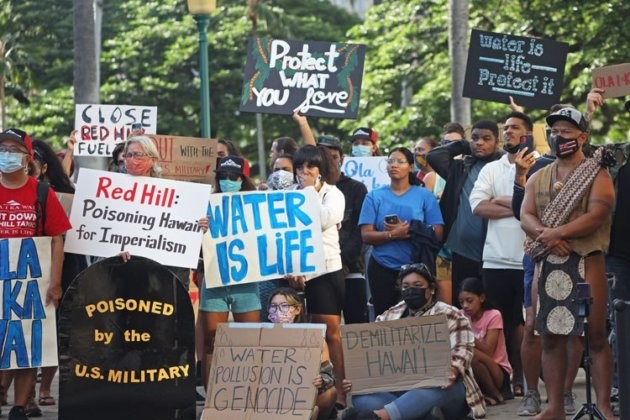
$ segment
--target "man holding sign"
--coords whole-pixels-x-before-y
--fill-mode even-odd
[[[57,305],[62,296],[61,277],[63,258],[63,243],[62,234],[71,227],[63,209],[53,191],[49,188],[46,203],[38,203],[38,181],[28,176],[24,169],[33,157],[32,141],[24,131],[17,129],[8,129],[0,134],[0,238],[13,238],[43,236],[50,236],[52,248],[50,282],[45,298],[46,305]],[[27,419],[24,409],[35,380],[37,364],[33,363],[26,368],[22,365],[23,360],[17,360],[16,363],[11,362],[10,367],[22,367],[15,371],[15,404],[8,415],[11,420]],[[2,359],[8,358],[13,359],[11,354],[16,347],[2,348]],[[14,279],[9,275],[17,273],[9,271],[6,279],[4,273],[0,273],[0,279],[5,281]],[[19,292],[21,283],[18,279],[13,289]],[[3,296],[5,305],[13,296]]]

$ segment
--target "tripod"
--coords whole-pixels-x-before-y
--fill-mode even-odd
[[[572,420],[580,419],[586,416],[591,420],[595,419],[605,420],[604,416],[600,411],[592,400],[591,385],[591,372],[590,368],[592,360],[590,354],[588,332],[588,318],[590,311],[590,306],[592,302],[592,298],[590,295],[590,286],[586,283],[578,283],[578,298],[576,299],[580,304],[579,316],[583,318],[584,322],[584,342],[585,346],[583,354],[583,364],[585,372],[586,382],[586,401],[581,408],[575,415]]]

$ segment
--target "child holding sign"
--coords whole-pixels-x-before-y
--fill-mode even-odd
[[[482,281],[477,278],[471,277],[463,280],[459,294],[459,302],[463,312],[470,321],[475,338],[475,346],[472,363],[473,371],[475,377],[485,395],[486,405],[493,406],[505,402],[501,391],[505,390],[509,393],[510,376],[512,369],[508,359],[501,314],[497,309],[489,309]]]
[[[306,318],[302,303],[296,291],[291,288],[278,288],[272,292],[267,307],[269,320],[274,323],[301,323],[306,322]],[[313,379],[313,384],[318,390],[318,395],[316,401],[316,406],[318,410],[318,420],[325,420],[329,418],[336,399],[335,379],[330,358],[327,344],[324,342],[321,359],[320,375]]]

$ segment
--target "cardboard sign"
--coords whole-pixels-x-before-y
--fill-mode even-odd
[[[249,40],[240,108],[241,111],[292,115],[296,110],[305,115],[317,117],[350,118],[357,118],[365,53],[365,45],[309,41],[290,41],[256,37]]]
[[[605,90],[604,97],[608,98],[615,97],[620,97],[630,95],[630,63],[609,66],[593,69],[592,73],[593,81],[593,87],[603,89]]]
[[[318,390],[311,383],[319,373],[325,330],[325,324],[219,324],[216,336],[205,407],[202,416],[202,420],[218,419],[243,420],[300,419],[309,420]]]
[[[196,268],[203,234],[197,221],[206,213],[207,205],[206,197],[210,196],[211,187],[208,185],[115,173],[84,168],[80,171],[71,213],[72,229],[66,233],[65,251],[78,254],[109,257],[128,250],[132,255],[143,256],[178,267]]]
[[[72,204],[74,198],[74,194],[56,192],[56,195],[66,214],[69,218],[71,212]]]
[[[0,341],[1,345],[0,370],[9,369],[28,368],[57,365],[57,339],[54,305],[45,306],[45,301],[50,279],[51,267],[51,237],[37,237],[35,238],[22,238],[0,239],[0,280],[2,280],[2,317],[0,321]]]
[[[377,392],[399,391],[425,387],[439,387],[447,384],[451,365],[450,339],[446,316],[442,315],[412,317],[399,320],[365,324],[342,325],[341,330],[346,377],[352,381],[352,394],[367,394]]]
[[[146,134],[155,134],[157,129],[157,107],[121,105],[85,104],[75,104],[75,126],[77,142],[73,153],[77,156],[96,156],[111,157],[115,145],[126,140],[130,133],[132,124],[140,123]]]
[[[368,192],[374,189],[390,184],[390,178],[387,172],[387,157],[383,156],[377,156],[373,157],[345,157],[343,162],[342,171],[346,176],[362,183],[366,186]]]
[[[280,190],[276,191],[212,194],[208,208],[209,228],[203,239],[203,256],[206,275],[205,282],[207,288],[219,287],[236,284],[256,282],[282,277],[286,274],[303,275],[313,275],[326,272],[322,245],[319,199],[312,188],[305,191],[292,191]]]
[[[161,264],[143,257],[134,257],[126,264],[119,256],[94,263],[77,276],[68,289],[59,308],[60,387],[59,418],[72,420],[86,417],[87,412],[91,420],[110,419],[122,420],[153,419],[195,419],[195,383],[194,316],[189,296],[181,281]]]
[[[463,96],[505,103],[509,103],[509,96],[512,96],[519,105],[546,110],[552,105],[560,102],[566,58],[568,51],[568,44],[551,40],[524,37],[477,30],[473,29],[471,35],[464,87]]]
[[[217,141],[214,139],[160,135],[147,135],[152,138],[158,150],[159,156],[159,163],[163,170],[162,177],[181,181],[194,181],[212,185],[214,182],[214,170],[216,169],[217,157]]]

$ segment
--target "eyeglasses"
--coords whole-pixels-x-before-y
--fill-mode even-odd
[[[268,312],[270,313],[274,313],[278,311],[278,309],[281,313],[285,313],[289,312],[290,308],[294,306],[295,305],[290,305],[289,303],[283,302],[285,303],[275,304],[269,304],[268,308]]]
[[[235,173],[221,173],[216,175],[218,180],[223,180],[238,181],[240,175]]]
[[[403,159],[388,158],[386,161],[388,165],[392,165],[396,163],[396,164],[400,165],[409,164],[409,162]]]
[[[150,156],[146,153],[142,152],[129,152],[125,154],[124,153],[123,158],[128,159],[134,158],[135,159],[139,159],[147,157],[149,157]]]
[[[27,154],[28,153],[16,146],[12,146],[0,145],[0,152],[17,153]]]

